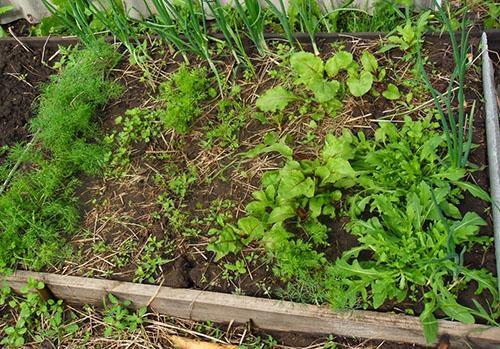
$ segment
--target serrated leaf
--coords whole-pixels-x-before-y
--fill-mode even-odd
[[[427,344],[431,344],[435,342],[437,338],[438,334],[438,323],[433,313],[435,309],[434,308],[434,303],[430,302],[424,304],[424,310],[419,317],[421,321],[423,329],[424,334]]]
[[[463,190],[467,190],[470,194],[477,198],[479,198],[485,201],[490,202],[491,200],[490,195],[485,191],[477,185],[473,184],[469,182],[461,181],[454,181],[453,183]]]
[[[464,216],[462,220],[457,222],[453,223],[450,228],[453,232],[453,234],[458,243],[465,241],[467,241],[469,237],[475,235],[479,231],[480,227],[486,225],[486,223],[479,215],[474,212],[467,212]]]
[[[362,71],[359,78],[354,78],[352,77],[348,78],[347,83],[349,90],[352,95],[356,97],[360,97],[367,93],[371,89],[373,82],[373,78],[372,74],[366,71]]]
[[[400,98],[401,96],[400,92],[397,86],[391,83],[389,83],[386,90],[382,92],[382,95],[387,99],[392,100],[396,100]]]
[[[262,95],[258,98],[256,102],[256,106],[262,111],[267,112],[275,112],[284,110],[290,102],[294,101],[297,97],[291,92],[287,90],[282,86],[278,86],[268,90]]]

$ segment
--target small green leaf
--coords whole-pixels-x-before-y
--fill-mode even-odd
[[[262,111],[267,112],[275,112],[284,110],[290,102],[294,101],[297,97],[291,92],[287,90],[281,86],[277,86],[268,90],[262,95],[258,98],[256,102],[256,106]]]
[[[389,83],[386,90],[382,92],[382,95],[387,99],[392,100],[396,100],[400,98],[401,96],[400,92],[397,86],[391,83]]]
[[[349,90],[352,95],[356,97],[360,97],[367,93],[371,89],[373,82],[373,78],[372,74],[366,71],[362,71],[359,78],[354,78],[352,77],[348,78],[347,83]]]
[[[325,65],[325,70],[330,77],[335,77],[341,70],[346,69],[350,66],[353,61],[353,57],[351,53],[346,51],[338,51],[335,55],[328,59]]]
[[[267,146],[263,144],[259,144],[252,149],[242,154],[244,157],[251,158],[255,157],[261,154],[272,152],[277,152],[287,158],[292,158],[293,154],[293,150],[282,141]]]
[[[361,62],[364,70],[373,74],[377,71],[378,67],[378,63],[375,57],[368,51],[364,51],[361,57]]]

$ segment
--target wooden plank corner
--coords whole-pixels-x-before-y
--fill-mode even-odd
[[[100,279],[21,271],[17,271],[13,275],[3,278],[13,290],[18,291],[31,278],[42,281],[54,296],[71,304],[90,304],[100,306],[109,292],[120,298],[132,301],[135,307],[149,306],[153,311],[171,316],[199,321],[210,321],[222,323],[244,323],[251,321],[256,327],[266,330],[301,332],[318,335],[333,335],[410,343],[426,345],[419,318],[407,315],[358,310],[335,311],[326,306],[315,306],[283,301],[188,289],[177,289],[166,287]],[[487,349],[500,348],[500,327],[493,327],[477,324],[464,324],[452,321],[439,320],[439,337],[445,336],[449,338],[451,348],[483,348]]]

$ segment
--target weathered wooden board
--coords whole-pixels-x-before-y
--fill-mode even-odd
[[[343,336],[377,339],[426,345],[419,319],[411,316],[360,310],[334,311],[329,308],[282,301],[187,289],[180,289],[108,280],[59,275],[55,274],[19,271],[11,276],[4,278],[14,290],[18,291],[26,282],[29,277],[43,281],[54,296],[73,304],[87,304],[100,305],[109,292],[121,298],[132,301],[136,307],[149,305],[153,311],[171,316],[200,321],[228,322],[245,323],[249,321],[261,329],[301,332],[312,334],[332,334]],[[450,321],[439,320],[440,335],[449,337],[452,348],[500,348],[500,327],[492,327],[481,325],[468,325]]]

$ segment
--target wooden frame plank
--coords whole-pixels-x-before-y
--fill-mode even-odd
[[[120,298],[132,301],[135,307],[149,306],[153,311],[171,316],[200,321],[228,322],[245,323],[250,321],[259,328],[268,330],[301,332],[321,335],[336,334],[334,335],[404,342],[426,345],[419,318],[411,316],[362,310],[334,311],[328,307],[299,304],[291,302],[187,289],[178,289],[110,280],[59,275],[55,274],[19,271],[10,276],[3,278],[17,293],[30,277],[42,281],[54,296],[72,304],[90,304],[100,306],[109,292]],[[448,336],[453,348],[484,348],[491,349],[500,347],[500,327],[471,324],[463,324],[451,321],[439,320],[439,336]]]

